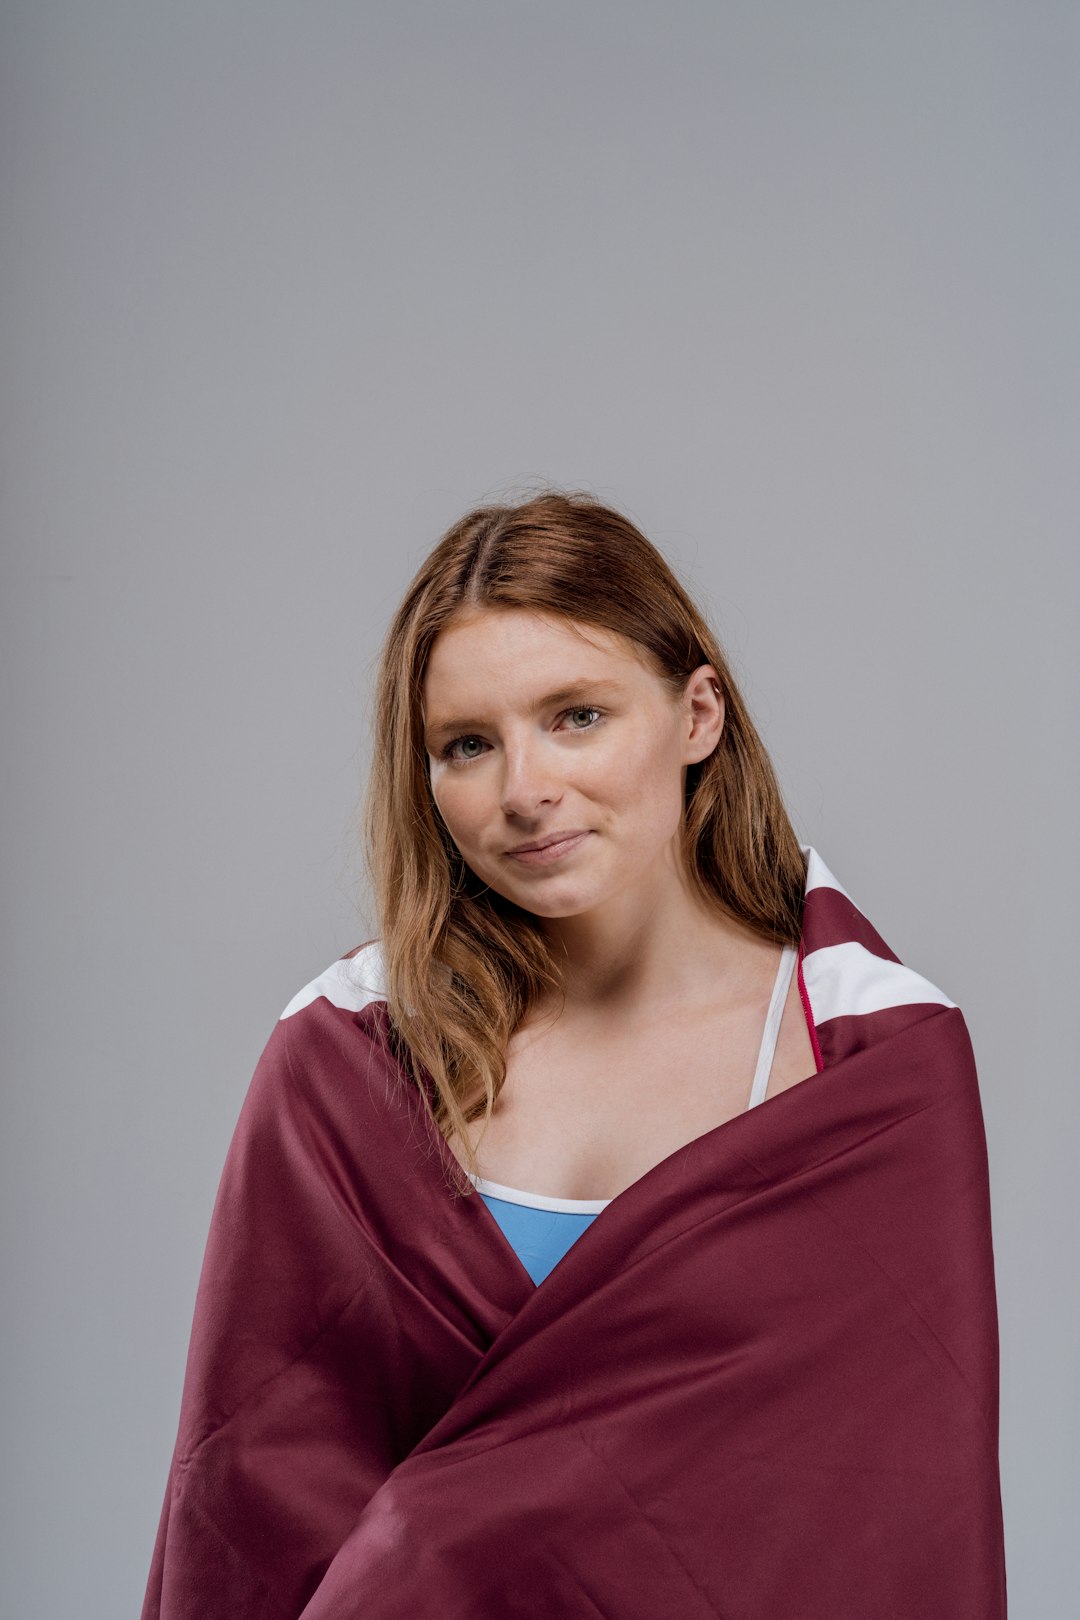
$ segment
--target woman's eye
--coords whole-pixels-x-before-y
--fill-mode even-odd
[[[442,757],[453,763],[467,763],[481,758],[487,745],[482,738],[474,735],[465,735],[455,739],[444,748]],[[569,729],[580,731],[591,729],[603,719],[602,711],[592,706],[577,706],[563,712],[559,719],[571,721]]]
[[[594,716],[599,718],[600,714],[599,710],[593,707],[585,706],[581,706],[567,711],[568,715],[572,717],[589,716]],[[588,729],[591,725],[596,723],[595,720],[590,720],[586,725],[582,726],[575,725],[572,729]]]
[[[465,748],[471,744],[478,744],[482,750],[483,744],[482,739],[474,736],[465,736],[455,740],[447,746],[444,757],[452,759],[460,759],[471,760],[480,757],[479,753],[468,752],[463,754],[457,754],[456,750]]]

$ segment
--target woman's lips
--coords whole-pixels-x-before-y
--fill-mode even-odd
[[[509,857],[522,864],[530,866],[545,866],[553,864],[578,847],[591,834],[589,829],[548,844],[541,849],[529,849],[507,852]]]

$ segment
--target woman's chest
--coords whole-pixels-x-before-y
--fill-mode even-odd
[[[564,1025],[509,1046],[506,1080],[482,1138],[474,1123],[472,1141],[478,1146],[480,1174],[489,1181],[540,1194],[571,1199],[612,1199],[670,1154],[747,1109],[761,1051],[765,1005],[722,1016],[700,1015],[632,1031],[609,1030],[601,1040]],[[794,975],[771,1058],[766,1096],[771,1097],[815,1072],[816,1066]]]

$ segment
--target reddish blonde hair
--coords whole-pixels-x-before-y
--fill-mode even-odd
[[[480,883],[463,861],[435,807],[428,775],[422,696],[428,657],[436,637],[461,612],[490,607],[528,608],[608,630],[632,642],[645,661],[677,693],[700,664],[713,665],[725,702],[725,723],[714,753],[688,769],[681,848],[687,869],[714,904],[770,942],[799,943],[806,862],[785,808],[773,768],[715,636],[662,556],[628,519],[587,492],[547,490],[516,504],[483,504],[455,522],[423,562],[389,626],[377,677],[372,761],[364,809],[365,852],[378,914],[394,1045],[444,1136],[458,1135],[474,1174],[477,1168],[465,1127],[482,1114],[488,1118],[504,1081],[507,1042],[540,994],[559,990],[559,967],[536,918]]]

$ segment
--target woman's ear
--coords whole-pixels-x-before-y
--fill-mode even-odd
[[[716,672],[710,664],[700,666],[689,678],[684,691],[687,725],[685,763],[695,763],[708,757],[718,744],[724,725],[726,707]]]

